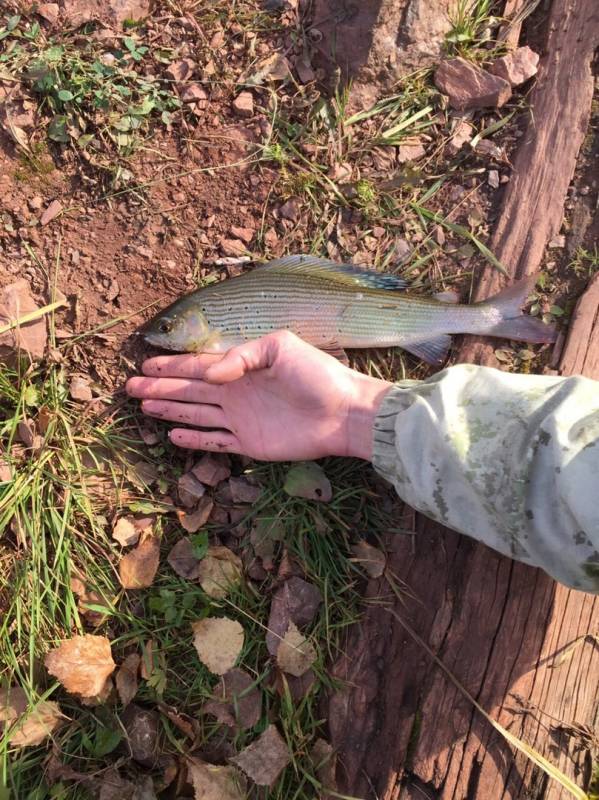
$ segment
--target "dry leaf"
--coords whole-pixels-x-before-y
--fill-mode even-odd
[[[263,491],[262,487],[253,485],[244,477],[232,478],[228,481],[232,498],[234,503],[250,504],[252,505],[258,501]]]
[[[213,765],[198,759],[188,759],[187,763],[188,771],[188,776],[193,786],[196,800],[245,800],[246,794],[245,778],[235,767]]]
[[[80,376],[76,376],[71,381],[69,387],[69,394],[72,399],[82,402],[90,402],[93,398],[92,391],[88,381],[84,378]]]
[[[317,657],[316,651],[312,644],[308,641],[293,622],[290,622],[288,629],[279,646],[277,653],[277,663],[280,669],[296,677],[300,677],[309,670],[314,663]]]
[[[137,693],[138,685],[138,675],[141,659],[140,655],[136,653],[131,653],[125,659],[118,669],[115,678],[116,687],[121,703],[125,706],[131,702]]]
[[[133,589],[146,588],[152,585],[155,576],[159,565],[160,544],[158,538],[150,535],[142,541],[136,548],[125,555],[120,561],[118,567],[121,585],[126,589]]]
[[[257,785],[271,787],[291,760],[288,747],[275,726],[271,724],[259,738],[233,758],[231,762],[242,769]]]
[[[386,555],[379,549],[362,540],[351,548],[357,562],[367,574],[370,578],[377,578],[382,576],[384,572],[386,564]]]
[[[112,538],[116,540],[123,547],[135,545],[138,542],[140,535],[139,529],[135,527],[134,518],[130,517],[120,517],[117,521],[112,532]]]
[[[304,462],[293,465],[289,470],[283,487],[286,493],[293,497],[297,497],[324,502],[329,502],[332,498],[332,487],[323,469],[316,462]]]
[[[241,559],[228,548],[220,546],[210,546],[205,557],[201,561],[199,565],[198,578],[203,590],[212,598],[219,599],[226,597],[232,587],[240,581],[242,565]]]
[[[176,574],[188,580],[197,580],[199,576],[199,572],[200,560],[195,557],[192,544],[189,538],[183,538],[178,541],[170,551],[167,557],[167,561]]]
[[[262,706],[261,695],[253,677],[242,669],[235,668],[228,671],[223,677],[222,684],[215,689],[216,699],[205,704],[202,712],[212,714],[223,724],[242,729],[253,727],[260,719]]]
[[[276,655],[282,638],[287,631],[291,621],[301,628],[311,623],[319,609],[323,599],[320,589],[295,575],[285,582],[283,586],[279,588],[273,597],[270,610],[266,638],[267,649],[271,655]]]
[[[261,560],[265,570],[270,570],[274,569],[274,563],[273,559],[276,547],[276,543],[284,540],[285,536],[285,529],[281,520],[276,517],[261,517],[256,519],[250,535],[250,539],[255,553]]]
[[[40,701],[29,711],[27,697],[21,687],[16,686],[5,689],[0,689],[0,731],[5,727],[10,727],[9,737],[8,741],[11,746],[17,747],[36,746],[42,743],[65,719],[58,704],[52,701]]]
[[[97,784],[98,795],[97,793],[98,800],[130,800],[133,796],[134,784],[122,778],[116,768],[110,768],[103,773],[101,779]]]
[[[284,697],[288,694],[296,705],[311,692],[317,681],[316,675],[312,669],[308,669],[301,677],[296,677],[290,674],[278,671],[275,677],[274,686],[280,696]]]
[[[191,470],[195,477],[203,484],[214,487],[231,475],[230,462],[228,457],[224,454],[216,454],[206,453],[200,460]]]
[[[84,635],[74,637],[61,643],[58,647],[48,652],[45,658],[45,665],[49,673],[58,679],[68,692],[90,698],[101,694],[109,677],[116,667],[112,657],[110,643],[106,636]]]
[[[281,53],[275,53],[262,60],[257,66],[257,70],[250,76],[243,77],[243,84],[251,86],[260,86],[267,80],[278,81],[285,80],[290,74],[290,68],[287,59]]]
[[[193,623],[192,628],[194,636],[194,645],[203,664],[214,674],[223,675],[234,667],[244,645],[244,632],[240,623],[225,617],[220,618],[210,617]]]
[[[205,495],[206,489],[204,485],[195,477],[193,473],[187,472],[182,475],[178,480],[177,485],[177,489],[180,502],[187,508],[191,508],[195,506],[198,501]]]
[[[212,511],[214,504],[212,498],[206,495],[200,499],[197,509],[193,513],[188,513],[177,511],[177,515],[180,523],[185,530],[190,533],[194,533],[204,526],[208,520]]]
[[[336,755],[332,746],[322,738],[318,738],[314,743],[310,752],[310,756],[318,779],[322,785],[323,789],[322,800],[333,800],[333,796],[337,793],[336,768]]]

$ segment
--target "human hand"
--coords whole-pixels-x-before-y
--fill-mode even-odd
[[[175,427],[170,432],[170,441],[181,447],[211,451],[241,453],[260,460],[304,460],[332,455],[361,457],[369,460],[372,455],[372,429],[377,410],[391,384],[349,369],[331,356],[313,347],[285,330],[236,346],[224,355],[192,354],[156,357],[143,362],[144,377],[130,378],[126,388],[131,396],[142,399],[142,411],[149,416],[193,426],[203,430]]]

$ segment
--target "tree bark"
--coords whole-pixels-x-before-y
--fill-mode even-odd
[[[343,655],[333,669],[346,687],[329,698],[330,739],[339,753],[339,791],[356,797],[381,800],[477,800],[524,799],[563,800],[570,796],[503,740],[443,673],[393,614],[405,619],[490,715],[540,752],[580,785],[589,780],[591,765],[582,725],[594,730],[599,722],[599,645],[590,635],[599,633],[599,598],[561,587],[541,571],[513,562],[406,509],[414,518],[416,537],[386,536],[390,570],[402,592],[399,601],[383,579],[369,582],[365,595],[378,601],[369,606],[362,622],[350,631]],[[515,163],[491,246],[514,280],[538,269],[547,244],[561,226],[566,195],[589,119],[593,84],[591,65],[599,23],[597,0],[554,0],[548,23],[547,46],[531,102],[533,111]],[[559,370],[564,376],[580,372],[599,380],[599,282],[596,278],[578,304]],[[466,337],[458,360],[495,365],[492,347],[483,340]],[[482,300],[502,287],[498,271],[485,270],[474,297]]]

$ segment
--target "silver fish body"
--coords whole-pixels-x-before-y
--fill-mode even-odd
[[[449,334],[470,333],[504,336],[529,341],[552,341],[554,336],[553,330],[536,319],[521,314],[520,309],[530,291],[530,281],[522,282],[486,302],[469,305],[454,304],[410,293],[402,280],[394,276],[326,261],[310,256],[290,256],[257,268],[238,277],[202,288],[180,299],[156,316],[142,331],[147,341],[162,348],[178,351],[222,352],[239,343],[282,329],[290,330],[317,347],[327,350],[399,346],[432,363],[442,363],[450,344]]]

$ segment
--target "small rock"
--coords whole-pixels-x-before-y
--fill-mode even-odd
[[[137,762],[148,768],[154,767],[158,754],[158,746],[160,727],[160,720],[157,712],[131,704],[123,712],[121,719],[126,733],[131,756]]]
[[[412,252],[412,248],[406,240],[401,238],[397,238],[395,242],[394,253],[394,258],[398,263],[402,263],[406,261],[410,256]]]
[[[191,470],[194,476],[203,484],[214,487],[231,476],[230,462],[226,455],[206,453],[200,460]]]
[[[151,248],[143,246],[138,246],[134,248],[137,253],[143,257],[149,260],[153,259],[153,252]]]
[[[254,112],[254,102],[252,93],[248,91],[242,91],[235,99],[232,104],[232,107],[236,114],[242,117],[248,118],[253,116]]]
[[[435,241],[439,246],[444,246],[446,239],[444,230],[441,225],[435,225],[433,232],[433,237]]]
[[[226,239],[224,238],[220,240],[220,249],[225,256],[236,257],[244,255],[247,251],[246,245],[242,241],[234,239]]]
[[[398,149],[397,158],[398,162],[402,164],[413,161],[415,161],[423,157],[426,153],[425,149],[421,143],[417,142],[401,144]]]
[[[231,226],[231,233],[235,238],[243,241],[244,243],[249,244],[252,240],[255,234],[254,229],[245,227]]]
[[[304,57],[300,57],[296,60],[295,67],[299,80],[303,84],[311,83],[316,77],[315,72],[310,62]]]
[[[539,55],[527,46],[523,46],[496,60],[489,68],[489,72],[500,77],[509,83],[513,88],[524,83],[536,74],[538,70]]]
[[[192,83],[184,88],[181,94],[181,100],[185,103],[195,103],[197,107],[203,110],[207,108],[208,104],[208,95],[202,86],[196,83]]]
[[[296,198],[290,198],[287,202],[282,205],[279,210],[280,213],[283,218],[293,222],[297,220],[299,216],[300,206],[299,200]]]
[[[440,91],[448,96],[450,105],[457,110],[463,111],[469,109],[489,107],[502,107],[511,96],[511,86],[507,81],[497,75],[492,74],[461,57],[442,62],[436,71],[434,78],[435,84]]]
[[[93,397],[91,389],[88,382],[84,378],[76,376],[71,381],[69,388],[69,393],[71,398],[82,402],[87,402],[91,401]]]
[[[57,200],[53,200],[42,214],[40,218],[40,222],[43,227],[48,224],[62,212],[63,208],[62,204]]]
[[[384,237],[386,232],[384,227],[378,226],[374,226],[372,232],[373,237],[377,240],[379,240]]]
[[[480,155],[488,156],[496,160],[502,160],[504,156],[503,149],[488,139],[481,139],[476,145],[475,152]]]
[[[40,196],[36,196],[29,199],[28,202],[29,208],[33,211],[37,211],[41,209],[43,205],[43,198]]]
[[[562,234],[558,234],[549,241],[548,247],[553,249],[564,248],[566,244],[566,237]]]
[[[172,62],[165,71],[166,75],[172,80],[177,83],[184,82],[190,78],[196,66],[195,62],[188,58],[186,58],[180,61]]]
[[[4,354],[5,348],[10,352],[17,350],[24,350],[34,359],[41,358],[44,353],[47,341],[46,320],[42,318],[29,323],[22,324],[5,333],[0,335],[0,353]],[[36,311],[38,307],[32,296],[30,287],[26,279],[22,278],[0,290],[0,325],[18,320],[27,314]]]
[[[204,485],[190,472],[182,475],[178,480],[177,486],[179,499],[186,508],[192,508],[204,495],[206,490]]]
[[[507,175],[504,174],[500,176],[500,184],[504,184],[509,183],[510,179],[511,178]]]
[[[51,24],[57,23],[60,10],[58,4],[54,3],[41,3],[36,8],[36,13]]]
[[[109,287],[106,293],[106,297],[109,302],[113,302],[120,294],[120,287],[118,283],[115,279],[112,279]]]
[[[279,240],[278,235],[274,229],[270,228],[265,232],[264,237],[264,242],[267,247],[272,249],[276,247]]]
[[[448,145],[450,152],[455,155],[459,152],[463,145],[471,141],[474,131],[474,129],[472,125],[464,119],[459,119],[455,127]]]
[[[496,170],[489,170],[488,175],[487,182],[491,188],[496,189],[499,187],[500,183],[499,172]]]

